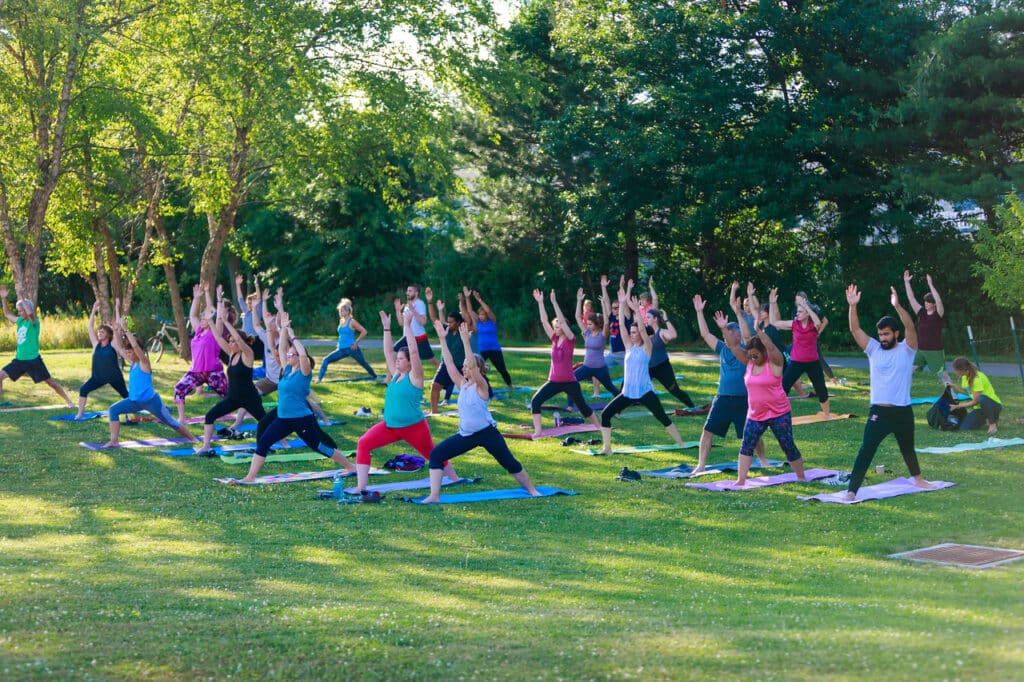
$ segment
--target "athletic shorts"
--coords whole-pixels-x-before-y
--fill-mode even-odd
[[[42,360],[41,356],[38,356],[31,360],[21,360],[15,359],[2,369],[12,381],[16,381],[22,376],[26,374],[36,383],[48,380],[51,376]]]
[[[713,401],[703,429],[719,437],[727,436],[729,424],[733,425],[737,438],[742,438],[745,425],[748,407],[748,401],[747,396],[717,395]]]

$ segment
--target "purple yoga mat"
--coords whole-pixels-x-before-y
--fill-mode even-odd
[[[739,491],[785,484],[799,481],[794,472],[770,476],[748,477],[745,485],[741,487],[737,486],[734,480],[721,480],[708,483],[685,483],[686,487],[697,488],[714,491]],[[820,469],[809,469],[805,471],[805,476],[808,481],[831,477],[840,472],[834,470]]]
[[[589,423],[562,426],[550,429],[542,430],[540,438],[555,437],[559,437],[570,434],[585,432],[597,431],[598,429]],[[501,434],[507,438],[535,440],[532,431],[506,433]]]
[[[845,500],[846,491],[831,493],[825,493],[812,496],[798,496],[797,500],[827,502],[842,504],[855,504],[868,500],[876,500],[917,493],[932,492],[954,486],[954,482],[936,481],[929,481],[937,487],[931,489],[921,488],[915,485],[913,479],[907,478],[897,478],[890,481],[860,488],[854,500]]]

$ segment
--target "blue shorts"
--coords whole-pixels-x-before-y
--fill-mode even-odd
[[[748,405],[747,396],[717,395],[713,401],[703,429],[719,437],[727,436],[729,423],[733,424],[735,432],[737,438],[742,438],[747,415]]]

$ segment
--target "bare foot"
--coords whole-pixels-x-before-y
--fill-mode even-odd
[[[100,449],[116,449],[121,447],[118,441],[109,441],[100,447]]]
[[[920,477],[916,477],[915,480],[915,486],[925,489],[935,489],[936,487],[935,485],[927,481]]]
[[[534,439],[538,439],[542,437],[543,435],[541,431],[536,431],[530,436]]]
[[[993,424],[988,427],[987,433],[991,435],[997,433],[998,429],[996,424]]]
[[[255,478],[251,478],[247,476],[245,478],[237,480],[238,485],[239,484],[251,484],[255,482]]]
[[[598,455],[605,456],[613,454],[611,449],[602,449],[596,452],[593,454]]]
[[[421,504],[438,504],[440,501],[439,496],[428,496],[422,500]]]
[[[853,501],[857,495],[853,492],[849,491],[847,491],[844,499],[847,501]]]

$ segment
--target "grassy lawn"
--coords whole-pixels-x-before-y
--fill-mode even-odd
[[[696,461],[696,450],[596,458],[571,454],[554,440],[510,442],[536,483],[575,490],[578,496],[422,508],[389,496],[382,504],[342,506],[315,498],[325,482],[242,488],[217,485],[213,476],[241,475],[245,468],[215,460],[171,458],[154,451],[89,452],[76,443],[107,439],[106,422],[47,422],[56,411],[0,413],[0,676],[4,679],[629,679],[960,679],[1005,680],[1024,677],[1024,562],[984,571],[922,565],[886,558],[892,553],[949,541],[1024,548],[1022,448],[921,456],[925,477],[958,482],[951,490],[849,506],[800,503],[794,496],[835,490],[813,483],[726,494],[687,489],[681,481],[650,479],[628,484],[613,480],[619,468],[648,469]],[[796,427],[796,438],[809,466],[850,470],[865,422],[860,419]],[[330,413],[348,422],[330,430],[345,449],[373,422],[350,416],[359,405],[382,410],[383,386],[330,382],[314,388]],[[480,450],[454,460],[460,474],[484,477],[464,491],[514,487],[514,481]],[[74,397],[89,371],[87,352],[48,352],[47,365]],[[1005,408],[1000,437],[1023,436],[1020,380],[995,378]],[[618,420],[614,437],[616,445],[668,442],[667,434],[652,418]],[[718,366],[675,363],[684,387],[700,402],[713,394]],[[833,398],[833,411],[866,414],[865,372],[843,371],[851,382]],[[49,389],[25,380],[4,383],[4,399],[18,406],[59,402]],[[538,386],[547,375],[546,357],[509,356],[516,384]],[[949,434],[929,430],[917,407],[919,446],[982,440],[985,433]],[[503,424],[527,423],[526,393],[493,404]],[[186,365],[165,358],[157,367],[155,383],[166,401]],[[900,476],[907,473],[890,437],[875,458]],[[123,427],[122,439],[172,435],[158,424]],[[730,435],[713,449],[711,462],[735,459],[738,441]],[[685,440],[698,439],[702,418],[676,418]],[[435,441],[455,432],[455,418],[431,420]],[[267,464],[264,474],[324,467],[314,463]],[[933,377],[916,378],[915,397],[939,393]],[[354,363],[334,364],[328,377],[359,376]],[[104,388],[88,407],[104,410],[116,397]],[[214,399],[189,400],[188,414],[202,414]],[[376,466],[405,449],[397,445],[375,455]],[[816,412],[815,401],[798,400],[793,414]],[[782,458],[777,444],[768,440],[768,457]],[[367,358],[381,368],[379,350]],[[870,471],[866,486],[882,479]]]

